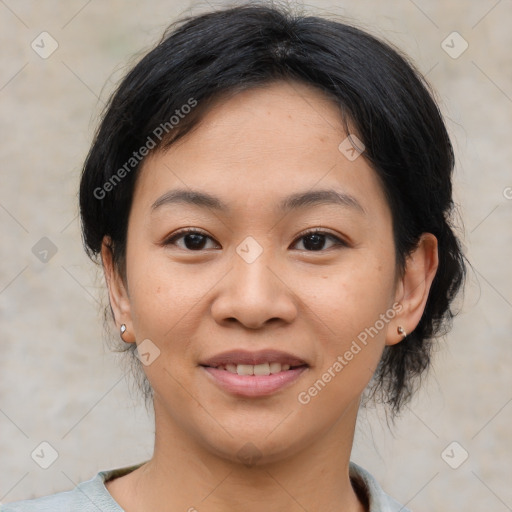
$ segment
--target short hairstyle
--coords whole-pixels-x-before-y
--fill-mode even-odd
[[[466,272],[465,259],[451,220],[455,209],[452,197],[453,149],[432,89],[423,76],[398,48],[352,25],[325,18],[292,12],[290,8],[253,2],[180,19],[169,27],[159,43],[129,71],[109,99],[83,168],[79,196],[84,248],[90,258],[97,263],[104,235],[110,236],[114,263],[121,276],[126,280],[126,248],[127,226],[137,176],[146,152],[167,148],[197,125],[214,102],[243,90],[281,80],[299,81],[319,89],[339,107],[340,119],[347,133],[354,133],[365,145],[363,156],[379,177],[391,211],[398,270],[402,274],[407,256],[416,247],[422,232],[433,233],[438,239],[439,264],[420,323],[403,342],[386,347],[369,387],[374,401],[386,404],[395,416],[417,388],[421,376],[430,365],[434,339],[447,333],[453,316],[452,302],[464,281]],[[133,351],[135,344],[121,344],[133,354],[132,364],[147,402],[152,399],[152,389]]]

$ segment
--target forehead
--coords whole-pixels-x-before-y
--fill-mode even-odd
[[[297,82],[277,82],[260,87],[249,89],[215,102],[194,129],[163,152],[158,151],[147,157],[141,169],[133,202],[144,203],[146,209],[151,209],[162,194],[176,188],[198,190],[223,198],[227,206],[251,206],[262,211],[268,206],[275,210],[284,197],[303,190],[333,189],[378,206],[384,199],[379,180],[364,158],[349,159],[338,147],[348,137],[343,129],[340,108],[319,89]]]

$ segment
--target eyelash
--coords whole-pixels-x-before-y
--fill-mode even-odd
[[[330,248],[339,247],[349,247],[348,243],[336,236],[320,228],[315,228],[300,234],[295,240],[293,245],[301,239],[307,236],[314,234],[326,235],[328,239],[333,240],[334,246]],[[188,234],[197,234],[202,235],[213,240],[207,233],[195,228],[184,228],[171,236],[163,242],[163,246],[171,245],[175,245],[176,240]],[[330,249],[323,249],[318,251],[305,251],[308,252],[324,252]],[[199,252],[206,249],[200,249],[196,251],[185,249],[190,252]]]

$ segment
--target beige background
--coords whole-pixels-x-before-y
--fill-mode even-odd
[[[132,393],[115,356],[104,346],[100,302],[103,284],[81,247],[76,194],[80,171],[102,104],[134,54],[149,48],[159,38],[165,26],[183,12],[199,12],[210,7],[207,2],[190,4],[173,1],[28,1],[0,0],[0,96],[1,114],[0,223],[1,229],[0,264],[0,501],[6,502],[71,489],[75,483],[90,478],[99,470],[141,462],[152,455],[153,425],[140,400]],[[349,0],[334,2],[313,2],[312,12],[347,16],[371,31],[396,43],[413,58],[435,87],[457,153],[456,200],[461,206],[468,257],[473,263],[462,311],[435,358],[435,367],[425,387],[390,433],[382,412],[360,416],[353,459],[374,474],[386,491],[416,512],[467,510],[512,511],[511,461],[512,433],[512,198],[512,127],[512,4],[511,0],[455,1],[396,0],[379,2]],[[32,461],[31,452],[43,441],[48,441],[60,456],[46,471]],[[48,31],[60,47],[44,60],[30,46],[42,31]],[[455,60],[443,50],[442,41],[457,30],[470,46]],[[58,250],[45,264],[31,250],[42,237],[48,237]],[[455,465],[466,449],[470,458],[453,470],[440,455],[452,441],[459,443],[446,459]],[[460,49],[461,41],[453,40],[454,51]]]

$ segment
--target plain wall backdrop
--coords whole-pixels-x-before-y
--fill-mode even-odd
[[[152,456],[153,420],[131,388],[117,357],[104,344],[102,309],[104,293],[102,276],[85,255],[81,243],[77,198],[80,171],[105,100],[129,65],[158,41],[166,26],[180,16],[224,6],[222,2],[133,1],[28,1],[0,0],[0,126],[1,140],[0,195],[0,501],[8,502],[67,490],[101,470],[142,462]],[[334,2],[312,1],[303,7],[312,14],[343,17],[402,48],[434,87],[456,151],[455,196],[462,215],[466,253],[472,263],[461,313],[435,356],[434,367],[422,389],[390,432],[381,409],[360,414],[352,459],[370,471],[386,491],[414,511],[490,510],[504,512],[512,510],[511,462],[512,426],[512,146],[512,4],[511,0],[460,1],[392,0],[386,1],[350,0]],[[46,470],[30,454],[52,451],[41,442],[48,442],[59,456]]]

